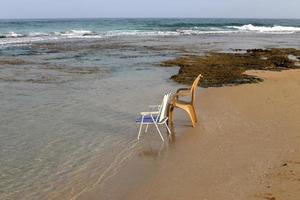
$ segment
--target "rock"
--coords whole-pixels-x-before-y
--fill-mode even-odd
[[[263,80],[257,77],[244,74],[245,71],[250,70],[271,70],[275,71],[289,69],[300,68],[296,63],[289,59],[289,55],[292,54],[296,56],[300,56],[300,50],[294,49],[272,49],[252,49],[248,50],[244,53],[219,53],[211,52],[204,56],[186,55],[175,59],[162,62],[160,66],[167,67],[177,66],[180,67],[178,74],[170,77],[178,83],[191,84],[197,75],[201,73],[205,77],[201,82],[201,87],[220,87],[226,85],[235,85],[249,83],[257,83],[263,81]]]

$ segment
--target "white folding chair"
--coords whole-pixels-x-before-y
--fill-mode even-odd
[[[154,105],[156,106],[151,105],[148,107],[152,108],[156,108],[157,110],[145,112],[141,112],[140,115],[140,116],[136,121],[136,123],[140,123],[140,125],[138,135],[138,140],[139,140],[141,133],[143,125],[147,125],[146,126],[145,132],[147,132],[149,124],[150,125],[154,125],[156,128],[163,142],[164,140],[164,139],[158,125],[164,125],[167,129],[168,133],[171,134],[171,132],[167,124],[168,117],[167,114],[167,109],[168,103],[171,93],[167,93],[169,94],[164,95],[163,100],[161,105]]]

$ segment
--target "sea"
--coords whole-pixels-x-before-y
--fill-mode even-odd
[[[178,67],[165,68],[160,66],[160,62],[189,54],[202,55],[210,51],[225,52],[255,48],[300,48],[300,19],[183,19],[179,18],[167,19],[132,19],[0,19],[0,200],[8,200],[79,199],[87,193],[97,189],[100,199],[123,199],[112,192],[113,186],[118,185],[118,191],[130,190],[128,183],[136,184],[133,180],[139,181],[145,176],[151,174],[151,170],[170,148],[174,143],[174,138],[169,140],[166,131],[162,131],[167,141],[162,143],[158,134],[152,129],[142,135],[141,140],[137,140],[138,127],[135,121],[141,111],[148,111],[148,105],[160,104],[164,93],[176,91],[177,87],[183,87],[169,78],[178,72]],[[184,130],[189,123],[188,119],[179,120],[175,129],[176,137],[181,138],[180,130]],[[131,181],[124,181],[124,175],[118,178],[126,166],[130,166],[129,175]],[[150,170],[136,170],[133,162],[138,163],[136,167],[146,168]]]

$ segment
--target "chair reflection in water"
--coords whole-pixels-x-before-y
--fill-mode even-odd
[[[170,123],[173,123],[173,116],[174,108],[178,108],[182,109],[187,112],[192,122],[192,126],[195,127],[197,122],[197,116],[195,106],[195,96],[196,90],[198,86],[200,80],[203,76],[200,74],[199,74],[192,84],[191,88],[182,88],[178,89],[176,93],[173,97],[169,108],[169,117]],[[190,97],[191,99],[190,101],[186,101],[178,99],[181,97]]]
[[[168,108],[168,102],[171,94],[169,93],[165,95],[164,94],[163,100],[161,105],[152,105],[148,106],[153,109],[152,110],[147,112],[142,112],[141,111],[140,116],[136,121],[136,123],[140,123],[140,125],[138,135],[138,141],[140,138],[141,134],[143,125],[147,125],[146,126],[145,132],[147,132],[149,124],[150,125],[154,125],[156,128],[162,140],[163,141],[164,141],[164,137],[163,137],[158,125],[164,125],[166,128],[169,134],[171,134],[171,132],[167,124],[168,118],[167,114]]]

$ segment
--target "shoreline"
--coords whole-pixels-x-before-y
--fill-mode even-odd
[[[300,94],[295,92],[300,90],[300,70],[288,70],[280,72],[262,71],[247,71],[247,74],[258,76],[264,79],[264,82],[257,84],[245,84],[232,87],[228,86],[219,88],[207,88],[198,93],[197,108],[200,119],[196,128],[189,128],[167,148],[164,155],[150,161],[153,167],[145,179],[140,178],[139,183],[135,183],[134,187],[125,186],[130,192],[124,195],[118,193],[118,189],[105,192],[113,194],[114,199],[152,199],[158,200],[175,199],[222,199],[226,200],[237,199],[243,200],[266,199],[271,200],[282,199],[297,200],[300,194],[300,161],[298,156],[300,152],[299,132],[300,128],[299,122],[300,110],[299,98]],[[131,183],[130,173],[143,177],[143,171],[134,171],[135,166],[131,164],[124,167],[123,183]],[[96,187],[91,193],[84,195],[80,199],[99,199],[99,192]],[[188,118],[180,113],[180,124],[190,125]]]

